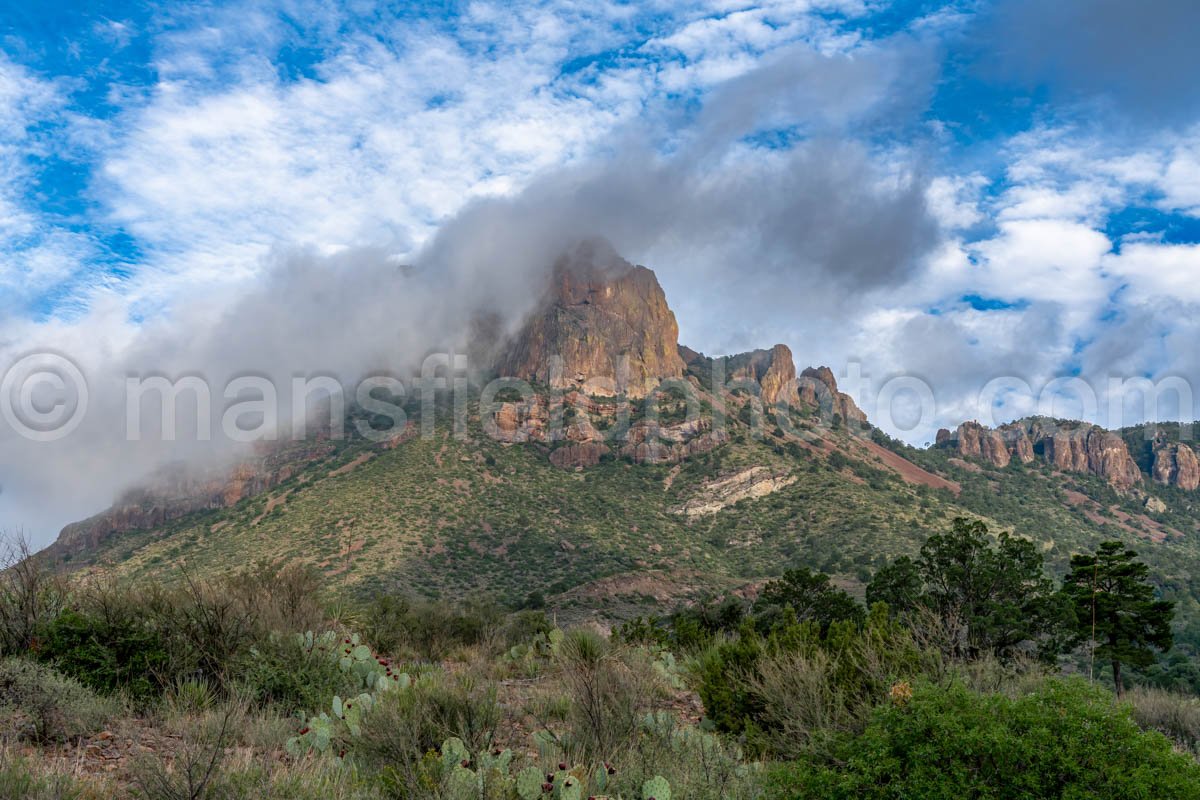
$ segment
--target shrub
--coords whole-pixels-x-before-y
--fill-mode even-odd
[[[863,735],[847,742],[841,754],[842,766],[824,767],[800,764],[773,770],[769,797],[804,799],[888,800],[916,797],[932,800],[954,800],[965,797],[1019,798],[1151,797],[1200,798],[1200,766],[1187,756],[1174,752],[1165,736],[1140,731],[1125,707],[1113,704],[1111,696],[1079,680],[1049,680],[1036,692],[1019,698],[974,693],[957,683],[944,688],[920,685],[911,696],[878,708]]]
[[[47,764],[39,763],[32,759],[12,755],[6,750],[0,752],[0,800],[98,800],[112,796],[111,787],[82,781],[72,776],[56,771]]]
[[[261,563],[254,567],[234,574],[225,581],[225,587],[244,609],[253,610],[256,627],[263,631],[290,632],[322,629],[325,625],[326,617],[321,602],[323,579],[321,573],[314,566],[297,562],[290,562],[282,565]]]
[[[765,650],[765,641],[755,633],[750,625],[746,625],[738,639],[714,645],[696,657],[694,670],[698,684],[698,691],[708,719],[722,731],[738,733],[743,732],[752,720],[761,716],[763,711],[759,696],[751,690],[748,681],[757,671],[758,663]]]
[[[260,638],[262,632],[258,625],[259,608],[247,605],[225,586],[195,582],[185,574],[183,584],[174,591],[151,591],[145,595],[142,605],[151,615],[153,625],[170,648],[169,677],[184,674],[206,680],[220,689],[227,688],[240,657]]]
[[[40,559],[32,555],[27,541],[20,535],[10,536],[0,532],[0,656],[25,654],[35,647],[40,630],[61,611],[66,595],[66,586],[63,579],[53,574]]]
[[[642,651],[615,647],[593,631],[579,629],[567,633],[560,647],[561,681],[571,702],[567,718],[567,732],[559,738],[559,746],[570,759],[594,765],[612,759],[627,749],[637,736],[643,713],[650,705],[659,681],[651,663]]]
[[[240,721],[240,711],[230,704],[215,718],[202,718],[197,725],[184,736],[183,745],[169,766],[163,759],[146,756],[137,759],[133,765],[133,781],[138,790],[138,795],[148,800],[198,800],[229,796],[220,790],[222,774],[221,766],[226,756],[226,749],[234,740],[234,730]]]
[[[14,728],[17,733],[38,742],[70,740],[98,731],[120,710],[118,703],[98,697],[84,686],[46,666],[22,658],[8,658],[0,662],[0,713],[5,717],[6,727]]]
[[[719,736],[679,722],[672,713],[659,713],[645,716],[640,734],[629,752],[619,755],[613,763],[616,772],[611,782],[617,796],[638,797],[637,788],[656,775],[662,775],[668,781],[673,796],[695,800],[737,800],[760,797],[759,772],[755,765],[746,765],[740,749]]]
[[[293,634],[276,634],[260,642],[240,659],[239,680],[254,702],[262,706],[274,705],[289,713],[324,708],[334,695],[345,697],[357,694],[362,690],[358,677],[340,668],[336,659],[331,659],[327,653],[306,649]]]
[[[697,660],[695,670],[707,715],[722,730],[743,734],[748,748],[756,754],[768,752],[787,757],[816,752],[826,754],[840,736],[861,731],[872,707],[883,700],[895,682],[938,673],[938,662],[918,649],[908,629],[889,617],[886,605],[873,606],[863,625],[851,621],[833,622],[823,634],[816,620],[777,628],[767,637],[760,636],[748,621],[738,639],[712,648]]]
[[[406,599],[392,595],[379,595],[369,603],[361,615],[360,633],[377,651],[395,655],[407,649],[414,655],[430,660],[442,660],[457,647],[478,645],[500,634],[506,617],[498,605],[479,601],[469,601],[459,606],[442,603],[411,603]]]
[[[1172,740],[1179,746],[1195,754],[1200,754],[1200,699],[1159,689],[1136,687],[1126,693],[1125,698],[1131,705],[1133,719],[1144,729],[1158,731]]]
[[[489,749],[501,716],[494,685],[484,685],[472,674],[453,675],[429,674],[414,682],[409,689],[384,693],[370,713],[363,716],[360,735],[354,740],[352,753],[355,760],[379,777],[380,782],[391,795],[404,798],[428,797],[425,781],[428,771],[424,763],[428,754],[436,750],[449,738],[458,738],[472,753]]]
[[[109,608],[101,612],[87,613],[74,610],[63,611],[47,628],[38,653],[39,658],[96,691],[106,693],[124,690],[134,699],[145,700],[158,695],[166,681],[170,659],[165,643],[156,631],[145,622],[145,617],[132,610]]]
[[[764,735],[774,753],[793,758],[807,754],[828,755],[841,736],[856,731],[868,712],[837,679],[839,668],[835,657],[819,649],[809,653],[781,653],[763,659],[755,673],[747,678],[748,689],[760,700],[758,720],[764,730]]]

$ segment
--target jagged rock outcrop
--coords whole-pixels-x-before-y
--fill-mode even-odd
[[[1155,442],[1153,454],[1152,478],[1161,485],[1174,486],[1191,491],[1200,488],[1200,459],[1189,445],[1177,442],[1168,442],[1160,440]]]
[[[693,496],[677,509],[676,513],[692,518],[716,513],[734,504],[743,499],[764,497],[796,482],[796,477],[783,473],[774,472],[766,467],[756,466],[708,482]]]
[[[1012,455],[1001,431],[990,429],[976,422],[966,422],[959,426],[957,433],[957,448],[960,455],[969,458],[980,459],[1000,468],[1008,466],[1012,459]]]
[[[550,453],[551,462],[563,468],[593,466],[610,452],[638,463],[669,464],[706,452],[727,441],[728,435],[724,430],[713,431],[711,418],[704,417],[663,424],[651,419],[639,419],[630,424],[628,407],[596,402],[580,392],[568,392],[563,397],[563,407],[556,411],[546,395],[538,395],[522,403],[501,403],[485,424],[485,430],[500,441],[511,443],[528,442],[559,446]],[[562,415],[562,425],[550,424],[555,412]]]
[[[637,463],[650,464],[671,464],[710,451],[727,440],[728,434],[723,430],[713,431],[709,418],[702,418],[665,426],[647,422],[633,425],[625,442],[619,452]]]
[[[1013,456],[1024,464],[1032,463],[1036,457],[1034,444],[1027,431],[1022,425],[1016,424],[1001,426],[1001,430],[1009,444],[1010,451]]]
[[[765,406],[773,406],[780,403],[798,408],[800,401],[797,389],[795,364],[791,351],[786,345],[778,344],[769,350],[756,350],[727,357],[725,365],[727,385],[735,386],[748,384],[757,386],[760,398]]]
[[[1108,480],[1116,488],[1126,490],[1142,482],[1142,474],[1121,436],[1096,426],[1084,425],[1076,428],[1056,426],[1051,430],[1042,429],[1043,433],[1034,439],[1041,444],[1045,459],[1061,470],[1088,473],[1100,476]]]
[[[802,372],[799,380],[798,393],[801,401],[811,406],[820,408],[823,414],[828,411],[839,416],[844,423],[866,424],[867,415],[859,409],[853,399],[840,391],[832,370],[825,366],[815,367],[807,368]]]
[[[550,288],[535,312],[516,335],[495,367],[500,375],[520,378],[557,389],[579,388],[592,395],[626,395],[634,399],[648,396],[663,379],[683,377],[685,366],[678,349],[678,325],[653,271],[621,259],[606,242],[586,241],[556,261]]]
[[[584,468],[598,464],[603,458],[611,453],[610,448],[601,442],[582,442],[567,444],[551,452],[549,458],[552,464],[561,468]]]
[[[962,424],[954,433],[944,429],[938,432],[938,445],[953,444],[961,456],[984,461],[1000,468],[1005,467],[1015,459],[1027,465],[1036,459],[1033,442],[1025,426],[1020,423],[1010,423],[993,430],[973,420]]]
[[[773,408],[781,405],[818,413],[830,423],[837,417],[844,423],[861,425],[866,423],[867,417],[857,406],[852,398],[840,392],[833,371],[824,366],[807,368],[798,375],[790,348],[781,343],[768,350],[756,350],[724,357],[723,371],[717,370],[717,377],[723,377],[726,389],[755,388],[765,408]],[[689,348],[681,347],[681,352],[691,374],[711,384],[714,361]]]
[[[1007,466],[1014,458],[1024,463],[1032,463],[1040,452],[1045,460],[1061,471],[1091,474],[1103,477],[1118,489],[1127,490],[1142,482],[1142,474],[1121,436],[1100,427],[1083,423],[1031,419],[1014,422],[993,430],[974,421],[964,423],[952,434],[944,430],[939,432],[936,446],[953,448],[960,456],[986,462],[1000,468]]]

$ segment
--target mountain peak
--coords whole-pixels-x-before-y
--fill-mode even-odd
[[[647,396],[663,379],[683,377],[685,365],[678,351],[678,324],[653,271],[626,261],[605,240],[593,239],[581,242],[556,260],[547,292],[500,359],[496,369],[503,375],[517,377],[558,389],[580,388],[593,395],[625,394],[636,399]]]

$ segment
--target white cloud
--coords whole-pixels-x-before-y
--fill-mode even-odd
[[[882,144],[861,133],[874,124],[917,125],[938,75],[932,40],[965,22],[950,12],[925,19],[908,35],[870,41],[824,12],[864,14],[859,0],[626,4],[612,2],[472,3],[458,17],[429,21],[393,20],[360,32],[337,5],[291,0],[286,5],[324,56],[287,77],[270,56],[295,35],[272,9],[242,3],[177,14],[152,43],[159,81],[151,87],[108,87],[123,112],[108,120],[62,115],[66,139],[93,157],[99,181],[90,189],[105,224],[130,232],[144,255],[137,274],[115,291],[99,271],[88,274],[84,313],[73,321],[0,318],[0,360],[32,343],[55,342],[94,369],[146,355],[160,339],[181,370],[188,356],[211,365],[221,344],[289,367],[351,351],[365,361],[394,340],[372,341],[369,355],[319,313],[329,291],[321,271],[351,253],[337,280],[376,279],[389,258],[418,256],[440,230],[497,226],[451,255],[493,269],[529,273],[523,246],[592,225],[659,271],[689,345],[736,350],[787,341],[801,360],[842,365],[854,358],[878,379],[902,370],[925,377],[936,387],[941,425],[972,417],[981,384],[1002,373],[1044,383],[1074,359],[1095,370],[1077,343],[1095,340],[1114,364],[1145,365],[1150,347],[1120,351],[1100,318],[1115,304],[1130,318],[1169,299],[1190,314],[1200,302],[1197,248],[1125,239],[1117,254],[1104,230],[1111,211],[1136,202],[1200,215],[1200,133],[1168,133],[1125,144],[1047,123],[1005,142],[1002,183],[972,171],[939,174],[923,160],[924,141]],[[52,226],[29,205],[25,156],[40,143],[30,128],[63,108],[60,88],[0,59],[0,291],[20,299],[78,276],[93,243]],[[367,320],[348,328],[363,341],[404,315],[452,318],[476,294],[513,298],[528,291],[465,268],[445,277],[459,304],[418,293],[369,297]],[[153,460],[142,452],[60,512],[74,517]],[[812,136],[790,152],[736,144],[746,134],[794,125]],[[484,199],[541,215],[523,233]],[[978,311],[962,298],[973,294],[1022,304],[1009,310]],[[312,246],[299,269],[278,254],[297,243]],[[121,44],[133,31],[106,22],[102,33]],[[1176,337],[1165,352],[1184,365],[1186,337]],[[98,445],[81,463],[92,472],[110,450]],[[347,306],[360,297],[339,283]],[[46,457],[38,481],[60,461]]]
[[[1112,248],[1106,236],[1084,224],[1056,219],[1032,219],[1000,222],[998,237],[976,244],[973,249],[983,259],[983,267],[977,275],[977,284],[986,289],[988,295],[1012,301],[1034,299],[1059,303],[1069,307],[1092,307],[1107,294],[1100,268],[1100,258]]]
[[[1169,210],[1177,210],[1200,218],[1200,129],[1193,129],[1194,137],[1192,141],[1181,145],[1173,152],[1170,161],[1162,178],[1161,186],[1165,195],[1161,206]]]
[[[29,200],[33,178],[30,159],[46,155],[49,147],[36,130],[39,125],[55,120],[60,116],[64,101],[61,89],[55,82],[38,77],[27,69],[13,63],[0,52],[0,295],[11,296],[14,310],[71,278],[79,271],[81,261],[90,254],[90,240],[44,218]]]
[[[1128,286],[1131,301],[1146,302],[1158,297],[1171,299],[1200,305],[1200,244],[1166,244],[1143,242],[1126,242],[1119,253],[1106,256],[1103,261],[1104,268]]]

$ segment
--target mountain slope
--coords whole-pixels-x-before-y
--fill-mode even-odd
[[[130,495],[111,511],[66,529],[48,555],[74,568],[106,567],[139,578],[171,580],[185,567],[196,574],[227,570],[261,559],[307,561],[351,592],[386,590],[454,599],[477,592],[514,603],[537,591],[563,609],[619,617],[719,590],[750,586],[796,563],[824,570],[854,592],[890,557],[914,553],[930,532],[946,528],[955,516],[969,515],[1037,542],[1052,570],[1063,571],[1071,554],[1113,537],[1132,543],[1151,565],[1165,595],[1180,601],[1184,641],[1200,641],[1190,630],[1200,616],[1200,495],[1190,489],[1190,449],[1174,429],[1109,432],[1080,423],[1040,419],[1020,421],[993,431],[968,422],[927,451],[910,448],[875,432],[826,367],[798,371],[785,345],[717,359],[675,345],[675,320],[652,273],[593,245],[561,259],[542,302],[513,340],[499,343],[497,367],[531,383],[530,392],[481,411],[473,394],[464,438],[451,435],[449,396],[438,396],[433,436],[417,435],[424,401],[408,405],[409,428],[386,442],[316,440],[263,451],[223,478],[181,478]],[[623,358],[633,379],[611,389]],[[547,365],[563,353],[568,375]]]

